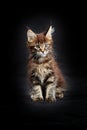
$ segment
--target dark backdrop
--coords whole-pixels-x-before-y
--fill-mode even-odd
[[[6,7],[3,16],[2,20],[3,26],[1,25],[3,37],[3,42],[4,48],[1,55],[5,54],[3,59],[5,63],[4,71],[5,69],[4,78],[3,84],[6,83],[1,90],[1,115],[1,119],[3,123],[3,127],[6,125],[10,127],[12,125],[13,129],[15,126],[23,127],[21,126],[32,128],[38,126],[39,129],[41,124],[45,129],[47,125],[50,128],[66,128],[70,127],[77,128],[86,128],[87,122],[87,81],[86,83],[87,77],[87,72],[86,51],[85,33],[83,30],[85,26],[84,12],[81,5],[81,7],[71,4],[67,5],[60,5],[52,7],[40,7],[39,5],[34,8],[30,8],[30,4],[26,3],[25,5],[15,5],[13,4]],[[40,103],[32,103],[29,99],[28,87],[26,81],[26,68],[28,53],[26,46],[26,42],[27,38],[26,35],[27,27],[30,27],[33,31],[38,33],[45,30],[48,26],[53,25],[55,29],[55,33],[53,34],[54,44],[54,49],[56,54],[56,58],[68,84],[67,87],[68,89],[66,93],[64,98],[55,103],[48,103],[44,102]],[[6,52],[6,54],[3,53]]]

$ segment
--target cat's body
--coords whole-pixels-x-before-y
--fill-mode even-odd
[[[31,30],[28,30],[27,34],[28,40],[28,46],[30,54],[29,56],[28,69],[28,79],[31,86],[30,96],[32,100],[36,101],[39,100],[56,101],[56,99],[57,97],[62,98],[64,94],[63,93],[64,89],[65,91],[65,81],[61,72],[56,61],[55,61],[53,49],[52,31],[53,31],[51,26],[46,34],[42,33],[38,34],[33,33]]]

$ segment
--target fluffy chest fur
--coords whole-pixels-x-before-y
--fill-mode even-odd
[[[52,71],[52,69],[50,69],[50,65],[48,64],[39,64],[41,65],[37,65],[36,68],[35,76],[38,76],[41,81],[42,85],[44,81],[44,80],[48,74],[50,74]]]

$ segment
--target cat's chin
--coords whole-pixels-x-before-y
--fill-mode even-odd
[[[43,58],[47,56],[48,55],[45,54],[41,55],[41,58]]]
[[[45,53],[40,52],[36,54],[38,55],[38,56],[42,58],[46,57],[48,54],[48,52],[43,52]]]
[[[39,59],[47,57],[47,54],[40,54],[42,55],[37,55],[37,56]]]

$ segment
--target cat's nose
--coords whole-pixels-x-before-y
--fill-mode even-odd
[[[43,53],[44,52],[44,48],[41,48],[41,52]]]
[[[42,51],[43,54],[44,52],[44,50],[40,50]]]

